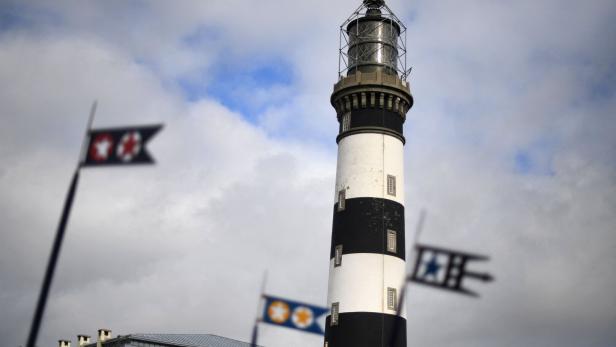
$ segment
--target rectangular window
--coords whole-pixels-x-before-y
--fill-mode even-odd
[[[336,267],[341,266],[342,256],[343,245],[337,245],[335,248],[334,262],[334,266]]]
[[[388,230],[387,233],[387,251],[394,253],[398,252],[397,251],[397,235],[396,231],[392,230]]]
[[[392,175],[387,175],[387,194],[389,195],[396,196],[396,177]]]
[[[342,118],[342,128],[341,132],[345,132],[349,130],[350,128],[351,118],[351,114],[352,113],[348,112],[344,114]]]
[[[388,287],[387,290],[387,308],[390,310],[396,310],[397,308],[397,290],[394,288]]]
[[[334,302],[336,303],[332,303],[331,311],[331,315],[330,326],[337,326],[339,322],[339,302]]]
[[[338,206],[337,210],[339,211],[343,211],[345,208],[345,190],[343,189],[344,190],[340,190],[338,194]]]

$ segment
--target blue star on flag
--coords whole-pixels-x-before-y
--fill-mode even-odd
[[[435,253],[432,257],[426,264],[425,273],[424,271],[423,277],[426,278],[431,275],[435,280],[441,267],[441,265],[437,262],[437,258]]]

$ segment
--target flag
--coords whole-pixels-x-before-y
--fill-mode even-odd
[[[119,165],[136,164],[149,164],[154,162],[146,149],[146,145],[150,138],[154,136],[162,127],[162,125],[153,125],[149,126],[140,126],[106,129],[96,129],[88,131],[88,142],[85,157],[82,166]]]
[[[321,307],[271,296],[264,295],[265,304],[262,316],[262,322],[271,324],[322,335],[324,334],[323,328],[318,324],[318,319],[330,311],[328,308]]]
[[[473,272],[466,269],[469,262],[474,261],[483,261],[488,260],[488,257],[459,251],[418,244],[416,245],[417,255],[415,265],[410,280],[417,283],[473,296],[478,296],[476,293],[469,290],[462,285],[465,278],[472,278],[486,282],[491,282],[493,278],[490,274]]]

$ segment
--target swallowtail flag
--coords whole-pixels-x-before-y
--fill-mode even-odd
[[[147,142],[162,128],[162,125],[152,125],[148,126],[138,126],[118,128],[102,129],[91,129],[88,134],[89,141],[86,148],[85,157],[82,166],[124,165],[137,164],[152,164],[154,161],[146,149]]]
[[[329,308],[320,307],[313,305],[289,300],[271,296],[264,295],[263,297],[265,302],[261,320],[262,322],[317,334],[323,335],[324,331],[320,324],[320,318],[329,312]]]
[[[460,251],[418,244],[416,246],[417,254],[415,265],[410,281],[417,283],[473,296],[478,296],[475,292],[469,290],[463,286],[463,281],[468,278],[472,278],[489,283],[493,278],[489,273],[480,273],[468,270],[467,265],[472,261],[484,261],[490,259],[482,255],[468,253]]]

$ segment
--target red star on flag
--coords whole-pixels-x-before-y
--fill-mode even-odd
[[[127,162],[131,161],[140,151],[141,147],[141,136],[139,132],[133,131],[135,132],[129,132],[123,135],[118,145],[117,150],[117,155],[122,161]]]

